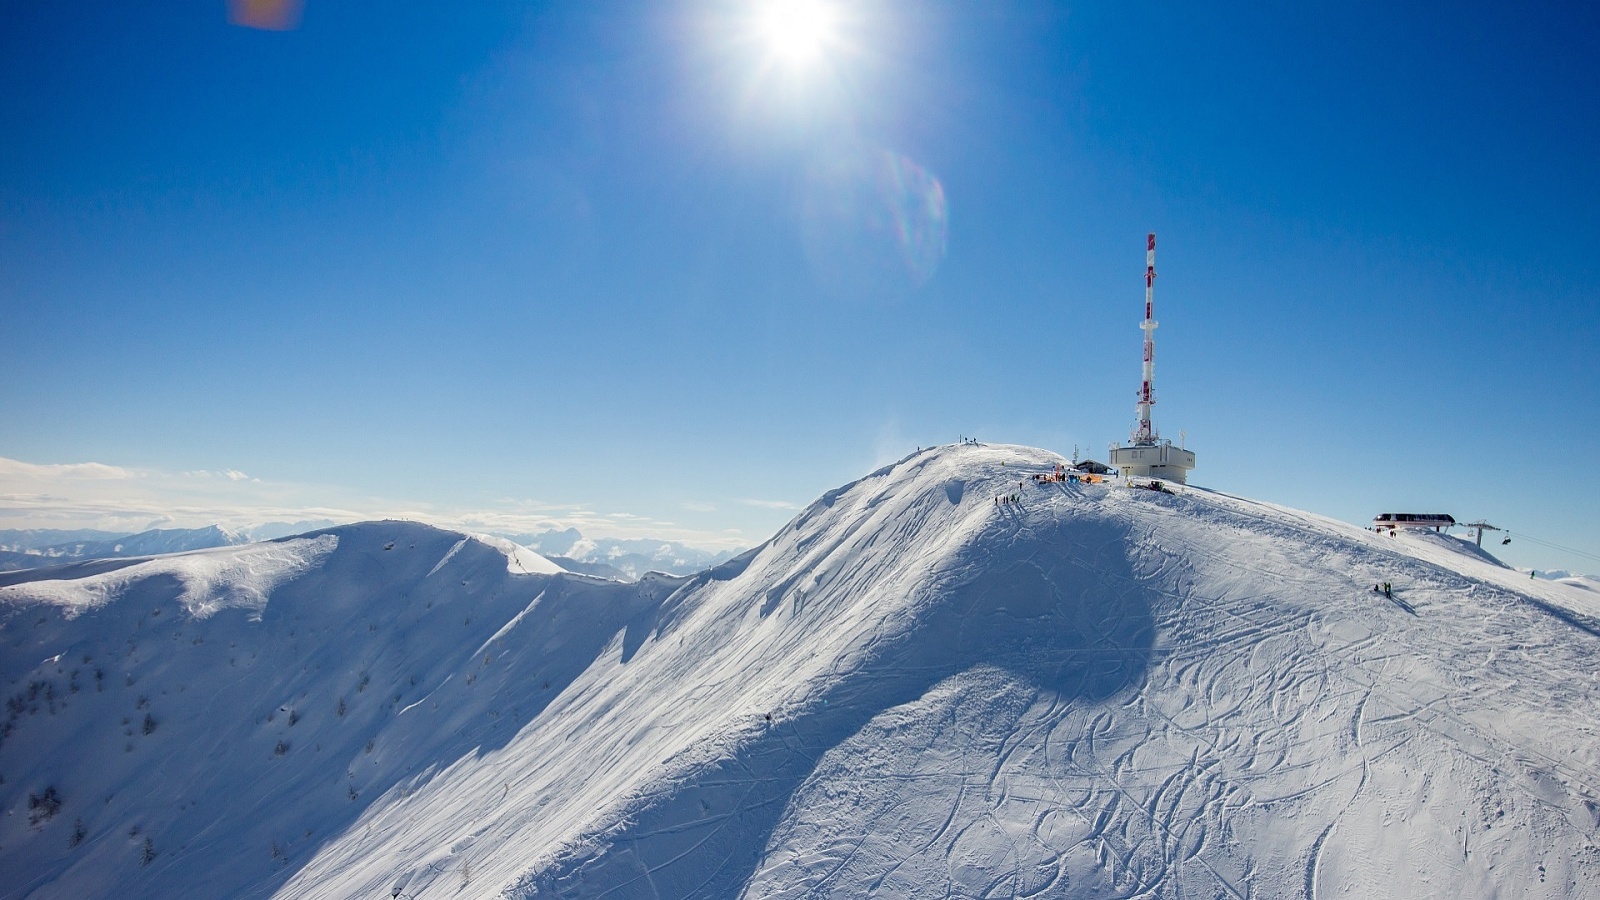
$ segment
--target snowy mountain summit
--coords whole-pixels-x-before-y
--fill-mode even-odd
[[[8,699],[0,753],[0,898],[41,897],[1143,897],[1567,897],[1600,895],[1600,600],[1593,591],[1531,579],[1440,540],[1381,536],[1340,522],[1186,486],[1175,494],[1111,485],[1034,481],[1062,458],[1012,446],[956,445],[922,451],[822,497],[761,547],[695,576],[624,583],[565,573],[524,548],[403,522],[362,523],[266,543],[14,574],[0,591],[0,676]]]

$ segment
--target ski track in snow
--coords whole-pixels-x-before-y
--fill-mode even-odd
[[[405,523],[369,523],[306,538],[327,548],[296,567],[247,562],[262,544],[208,551],[210,571],[256,572],[259,603],[182,554],[72,580],[0,587],[9,717],[1,750],[0,897],[113,896],[781,898],[807,896],[1085,897],[1574,896],[1600,894],[1600,746],[1595,739],[1600,603],[1582,583],[1535,582],[1448,538],[1380,536],[1333,520],[1193,487],[1166,494],[1115,486],[1028,482],[1061,458],[1028,448],[964,445],[924,450],[822,497],[759,549],[695,576],[622,584],[568,575],[522,550]],[[28,796],[58,786],[60,813],[30,825]],[[1392,600],[1371,587],[1392,580]]]

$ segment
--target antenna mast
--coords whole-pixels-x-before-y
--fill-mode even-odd
[[[1170,440],[1160,439],[1152,420],[1151,409],[1155,402],[1154,389],[1154,332],[1157,326],[1153,313],[1153,286],[1155,278],[1155,233],[1150,233],[1147,238],[1146,288],[1144,317],[1140,327],[1143,332],[1143,376],[1136,407],[1137,422],[1128,445],[1111,447],[1111,464],[1121,469],[1123,475],[1129,478],[1144,477],[1169,480],[1181,484],[1186,482],[1188,471],[1195,467],[1195,454],[1184,446],[1172,447]]]
[[[1157,436],[1151,417],[1151,408],[1155,401],[1153,392],[1154,348],[1153,332],[1159,326],[1153,317],[1153,285],[1155,277],[1155,255],[1156,237],[1154,233],[1149,233],[1147,241],[1147,255],[1145,317],[1139,328],[1144,332],[1143,347],[1143,378],[1137,405],[1138,422],[1132,437],[1132,443],[1136,445],[1149,445],[1155,443]]]

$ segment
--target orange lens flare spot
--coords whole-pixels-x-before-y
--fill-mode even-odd
[[[304,0],[228,0],[229,20],[231,24],[263,30],[282,31],[293,30],[300,25]]]

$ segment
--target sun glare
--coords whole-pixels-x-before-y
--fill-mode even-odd
[[[837,25],[835,10],[823,0],[763,0],[758,13],[757,25],[761,38],[775,57],[791,66],[802,66],[818,58],[834,39]]]

